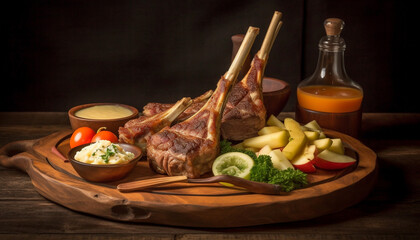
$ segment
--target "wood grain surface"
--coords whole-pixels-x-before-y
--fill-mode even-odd
[[[419,170],[418,160],[420,155],[419,149],[420,141],[416,136],[420,132],[416,127],[420,121],[420,114],[384,114],[365,114],[363,120],[363,131],[362,142],[374,150],[378,156],[379,175],[373,191],[362,202],[338,212],[329,214],[312,220],[248,227],[215,229],[174,227],[152,224],[135,224],[108,220],[70,210],[46,199],[37,193],[27,174],[13,168],[0,167],[0,203],[0,239],[53,239],[57,238],[68,239],[103,239],[134,239],[253,239],[353,239],[357,238],[368,239],[417,239],[419,235],[418,226],[419,214],[419,191],[420,183],[416,174]],[[44,137],[58,131],[69,129],[65,113],[0,113],[0,147],[14,141]],[[291,114],[280,114],[282,118]]]
[[[150,169],[145,159],[139,162],[136,168],[124,179],[109,183],[92,183],[81,178],[68,161],[64,161],[51,150],[55,148],[66,157],[69,150],[69,136],[72,131],[64,130],[52,134],[40,139],[12,142],[0,148],[0,165],[7,167],[15,167],[26,172],[30,177],[36,190],[47,199],[74,210],[114,220],[151,223],[192,227],[237,227],[295,221],[309,219],[341,210],[355,204],[365,198],[370,191],[376,178],[376,154],[356,139],[340,133],[326,130],[325,133],[333,138],[341,138],[346,145],[348,150],[354,149],[353,156],[358,160],[358,164],[340,171],[325,171],[319,170],[314,174],[309,174],[308,179],[310,186],[282,195],[255,194],[233,188],[226,187],[218,183],[194,184],[181,182],[158,186],[150,190],[122,193],[115,188],[121,183],[164,176],[155,173]],[[249,213],[244,216],[244,211]]]

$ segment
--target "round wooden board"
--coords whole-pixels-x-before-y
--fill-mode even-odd
[[[68,142],[68,136],[72,131],[68,130],[52,134],[42,139],[14,142],[0,148],[0,164],[7,167],[16,167],[28,173],[36,190],[45,197],[70,209],[114,220],[133,222],[143,222],[178,226],[199,227],[237,227],[303,220],[320,216],[339,211],[357,203],[367,196],[374,184],[377,175],[376,160],[376,154],[359,141],[349,136],[325,129],[326,134],[333,138],[341,138],[345,144],[347,153],[358,159],[358,164],[340,171],[327,171],[318,169],[316,173],[307,175],[310,185],[305,188],[293,191],[286,195],[267,195],[250,193],[218,184],[175,183],[157,187],[149,191],[125,193],[120,192],[115,188],[119,183],[133,181],[153,177],[161,177],[150,170],[145,160],[140,161],[135,169],[125,178],[117,182],[105,183],[91,183],[84,180],[75,172],[70,163],[63,160],[52,150],[56,149],[65,156],[69,149]]]

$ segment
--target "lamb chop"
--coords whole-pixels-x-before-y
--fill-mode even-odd
[[[281,12],[275,11],[269,27],[260,50],[254,57],[251,63],[248,71],[244,78],[234,86],[228,99],[227,105],[224,111],[222,120],[221,129],[223,138],[231,140],[240,141],[257,135],[258,130],[264,126],[266,119],[266,110],[263,103],[262,86],[262,81],[268,57],[275,39],[282,24],[281,20]],[[150,106],[145,107],[146,114],[155,114],[170,106],[170,104],[153,103],[154,108],[153,112],[149,110]],[[192,115],[200,108],[191,107],[185,111],[185,115]]]
[[[219,152],[220,128],[222,114],[226,103],[227,98],[232,86],[235,82],[246,57],[249,53],[251,47],[259,30],[258,28],[250,27],[238,52],[228,71],[221,77],[213,94],[203,107],[191,117],[184,121],[176,124],[171,127],[166,127],[159,132],[150,137],[147,146],[147,156],[150,167],[158,173],[172,175],[183,175],[189,178],[198,178],[203,174],[211,170],[212,163]]]
[[[186,109],[190,106],[192,102],[191,98],[184,97],[175,104],[170,108],[155,115],[151,116],[140,116],[139,118],[128,121],[124,126],[119,128],[119,141],[122,142],[136,145],[140,147],[145,154],[147,141],[150,137],[150,136],[159,131],[166,126],[170,126],[173,121]]]
[[[177,117],[176,122],[181,122],[185,120],[190,117],[203,107],[204,105],[213,93],[213,90],[210,90],[192,100],[192,104],[183,112]],[[153,103],[147,103],[143,108],[143,115],[146,116],[152,116],[164,111],[172,107],[175,104]]]
[[[223,115],[222,122],[221,131],[223,138],[231,140],[241,141],[247,138],[256,136],[259,130],[266,125],[266,110],[263,101],[262,82],[265,68],[271,48],[282,24],[281,20],[281,13],[276,11],[272,19],[261,48],[254,57],[251,63],[250,68],[244,78],[234,86],[230,95]]]

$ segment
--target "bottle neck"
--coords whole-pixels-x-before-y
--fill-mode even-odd
[[[314,73],[314,78],[316,75],[316,78],[322,80],[325,84],[329,84],[334,85],[341,82],[343,83],[347,81],[349,78],[346,72],[344,62],[344,50],[338,51],[328,51],[324,49],[320,49],[318,61],[316,69]]]

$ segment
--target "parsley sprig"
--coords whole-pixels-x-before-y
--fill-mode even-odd
[[[282,187],[283,191],[289,192],[295,189],[301,188],[307,185],[307,174],[306,174],[299,170],[289,168],[285,170],[279,170],[273,167],[272,161],[270,156],[266,155],[261,155],[257,157],[255,153],[248,150],[235,148],[231,146],[231,143],[223,139],[220,144],[221,148],[221,154],[229,152],[240,152],[244,153],[248,155],[253,159],[255,163],[251,170],[250,181],[262,182],[279,185]]]

